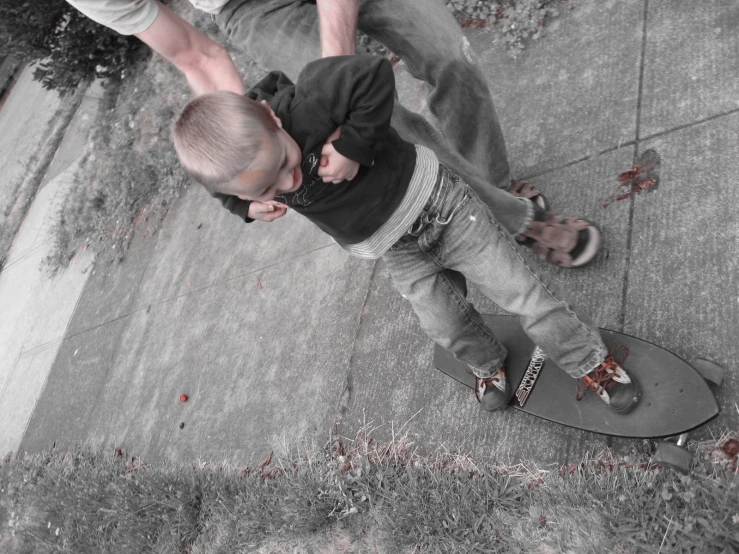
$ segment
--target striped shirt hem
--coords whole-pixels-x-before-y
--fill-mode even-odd
[[[367,240],[354,244],[338,244],[347,252],[358,257],[368,259],[376,259],[381,256],[406,233],[422,212],[436,183],[439,169],[439,163],[435,154],[430,149],[416,144],[416,165],[405,195],[403,199],[390,218],[374,233]]]

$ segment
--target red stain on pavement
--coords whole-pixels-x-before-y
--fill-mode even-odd
[[[640,155],[636,165],[629,170],[620,173],[617,177],[619,184],[614,194],[609,197],[603,205],[603,208],[607,208],[612,202],[627,199],[642,193],[643,191],[656,189],[659,183],[659,173],[661,162],[659,154],[654,149],[648,149]]]

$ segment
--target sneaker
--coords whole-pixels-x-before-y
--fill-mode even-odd
[[[600,249],[601,241],[600,233],[596,226],[588,221],[571,217],[565,217],[549,212],[544,212],[539,208],[535,208],[535,216],[530,229],[516,239],[528,247],[542,260],[564,268],[574,268],[581,267],[592,261]]]
[[[495,411],[505,407],[511,399],[512,395],[509,384],[506,377],[506,367],[505,365],[492,376],[485,378],[481,378],[473,374],[476,384],[474,391],[476,399],[483,409],[490,411]]]
[[[584,376],[585,391],[581,395],[578,380],[577,393],[576,397],[579,402],[588,390],[593,390],[611,409],[620,414],[628,414],[638,404],[641,394],[638,384],[611,355],[604,360],[598,368]]]

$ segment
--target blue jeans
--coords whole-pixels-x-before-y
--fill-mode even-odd
[[[492,376],[503,364],[507,354],[505,347],[499,342],[467,299],[466,278],[503,309],[518,315],[523,328],[529,336],[553,361],[574,378],[579,378],[594,369],[608,354],[597,327],[576,312],[574,307],[562,297],[560,292],[527,264],[513,238],[498,222],[467,184],[441,165],[439,179],[422,214],[408,232],[383,256],[397,289],[409,301],[420,320],[421,326],[431,339],[454,354],[461,361],[470,366],[475,374],[482,378]]]
[[[422,117],[396,102],[392,122],[393,127],[409,142],[426,146],[433,150],[441,162],[465,179],[508,231],[516,235],[528,229],[533,218],[533,204],[501,190],[509,188],[511,179],[505,143],[486,81],[476,62],[475,56],[455,19],[441,0],[363,0],[360,5],[358,24],[360,30],[380,42],[403,59],[410,73],[428,84],[428,105],[442,129],[437,130]],[[231,0],[216,18],[218,25],[234,44],[243,49],[258,63],[269,70],[281,70],[294,81],[306,63],[321,57],[318,17],[315,3],[292,0]]]

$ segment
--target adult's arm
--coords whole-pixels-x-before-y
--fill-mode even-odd
[[[219,90],[226,90],[241,94],[245,93],[245,87],[229,55],[223,47],[200,32],[157,0],[124,0],[118,1],[68,0],[70,4],[92,19],[122,34],[133,34],[176,66],[184,75],[193,91],[198,94]]]
[[[160,4],[158,15],[150,27],[136,36],[176,66],[185,76],[192,90],[198,95],[209,92],[223,90],[243,94],[246,90],[230,56],[222,46],[194,28],[191,24],[179,17],[167,6]]]
[[[353,55],[356,51],[356,37],[359,8],[359,0],[317,0],[322,57],[345,55]]]

